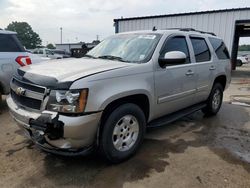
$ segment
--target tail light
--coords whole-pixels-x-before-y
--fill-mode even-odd
[[[15,60],[21,67],[32,64],[31,60],[29,56],[18,56]]]

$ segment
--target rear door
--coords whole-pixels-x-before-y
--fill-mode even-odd
[[[206,100],[209,95],[216,72],[216,65],[214,57],[211,54],[211,50],[209,46],[208,47],[208,43],[207,39],[199,36],[190,36],[190,40],[193,48],[193,52],[195,57],[195,75],[194,75],[196,82],[196,95],[194,99],[195,103],[198,103]]]
[[[158,117],[184,108],[193,104],[193,100],[195,92],[195,76],[194,78],[195,70],[195,65],[191,63],[189,49],[186,39],[186,36],[178,35],[173,35],[167,38],[160,53],[160,56],[164,56],[166,52],[175,51],[180,51],[186,54],[187,58],[185,63],[172,65],[169,65],[165,68],[158,67],[155,73],[155,87],[157,99],[156,103],[157,109],[155,113]]]

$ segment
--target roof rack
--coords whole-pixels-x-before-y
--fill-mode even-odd
[[[185,31],[190,32],[188,31],[198,32],[204,34],[209,34],[215,36],[217,36],[212,32],[207,32],[198,30],[191,28],[168,28],[168,30],[173,30],[171,29],[176,30]]]

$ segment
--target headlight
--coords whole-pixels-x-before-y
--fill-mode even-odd
[[[81,90],[67,90],[69,91],[61,90],[53,90],[51,91],[49,100],[47,105],[47,109],[53,111],[67,113],[80,113],[84,112],[87,101],[88,93],[88,89],[85,89]]]

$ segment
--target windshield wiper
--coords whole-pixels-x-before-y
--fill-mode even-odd
[[[87,57],[95,59],[97,58],[91,55],[86,54],[82,57]]]
[[[102,55],[104,56],[100,56],[97,58],[104,59],[113,60],[117,60],[123,62],[128,62],[122,59],[124,58],[121,57],[109,55]]]

